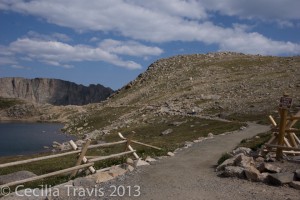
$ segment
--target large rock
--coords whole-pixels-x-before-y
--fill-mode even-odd
[[[245,155],[250,155],[252,151],[250,148],[242,147],[238,147],[238,148],[232,151],[233,155],[236,155],[242,153]]]
[[[242,153],[240,154],[236,157],[235,162],[234,162],[236,166],[238,166],[242,167],[246,169],[247,168],[251,168],[249,167],[254,166],[255,163],[253,158],[251,157],[246,156]]]
[[[222,163],[216,168],[216,171],[221,171],[225,169],[225,167],[229,166],[233,166],[235,165],[235,161],[238,156],[242,155],[244,154],[239,154],[235,156],[226,160]]]
[[[225,170],[219,175],[226,177],[232,177],[245,178],[244,169],[242,167],[232,166],[227,166],[223,169]]]
[[[268,163],[261,163],[258,168],[258,169],[261,173],[264,172],[274,173],[278,173],[282,171],[282,169],[278,167]]]
[[[0,78],[0,96],[7,98],[17,98],[28,101],[34,103],[47,103],[55,105],[83,105],[85,104],[103,101],[113,93],[113,90],[105,87],[101,85],[94,85],[86,86],[80,85],[70,82],[57,79],[35,78],[36,79],[14,78]]]
[[[247,168],[244,171],[245,175],[248,180],[255,181],[261,181],[261,175],[259,171],[253,166],[251,166]]]
[[[279,186],[285,184],[291,183],[293,181],[294,177],[294,173],[284,172],[286,173],[282,173],[270,174],[268,176],[268,181],[270,184]]]
[[[5,175],[0,176],[0,185],[3,184],[4,184],[16,181],[25,179],[30,178],[37,176],[37,175],[31,172],[27,171],[19,171],[17,172]]]

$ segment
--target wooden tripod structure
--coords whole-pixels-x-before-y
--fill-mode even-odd
[[[291,116],[288,116],[288,109],[285,107],[281,107],[280,109],[279,107],[280,115],[280,122],[278,126],[274,119],[270,114],[269,118],[271,122],[273,127],[272,128],[273,134],[270,140],[265,144],[267,152],[268,151],[276,151],[276,159],[279,160],[283,158],[283,153],[295,155],[300,154],[300,147],[299,149],[300,142],[299,138],[296,136],[295,132],[299,132],[300,130],[300,129],[293,128],[293,127],[300,118],[300,111],[298,111],[295,115]]]

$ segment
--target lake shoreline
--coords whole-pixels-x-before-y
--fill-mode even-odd
[[[0,135],[2,139],[0,142],[0,157],[13,156],[11,157],[18,156],[33,155],[33,154],[49,152],[51,153],[55,148],[53,146],[53,142],[63,143],[71,140],[75,140],[78,138],[76,136],[63,132],[62,129],[64,125],[63,123],[46,122],[33,122],[29,120],[11,120],[7,121],[0,121]]]

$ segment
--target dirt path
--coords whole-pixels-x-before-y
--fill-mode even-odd
[[[239,199],[237,200],[262,199],[278,200],[291,199],[299,199],[300,192],[296,190],[286,187],[276,187],[270,186],[260,183],[254,183],[249,181],[230,178],[221,178],[217,177],[214,171],[214,166],[219,158],[224,152],[232,150],[242,139],[252,137],[259,133],[267,131],[270,127],[250,123],[248,128],[242,131],[236,132],[232,134],[216,136],[212,139],[206,140],[200,143],[194,144],[191,148],[180,151],[175,157],[166,158],[155,163],[154,165],[142,167],[133,173],[113,181],[109,182],[104,190],[106,194],[111,194],[114,187],[124,186],[132,188],[131,197],[129,197],[129,190],[124,197],[109,197],[106,199],[143,199],[147,200],[172,199],[198,199],[213,200],[218,199],[227,200]],[[140,186],[140,197],[133,197],[137,192],[133,190],[135,185]]]

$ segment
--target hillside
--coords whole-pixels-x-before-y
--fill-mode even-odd
[[[119,90],[105,102],[84,107],[87,113],[80,115],[80,119],[74,118],[66,126],[64,130],[78,134],[90,132],[95,129],[99,129],[105,132],[132,131],[142,127],[158,126],[172,116],[177,116],[175,120],[184,121],[186,116],[213,118],[235,119],[239,121],[252,120],[258,121],[264,119],[266,115],[277,111],[278,100],[285,91],[294,99],[293,108],[298,109],[300,102],[300,57],[280,57],[253,55],[226,52],[189,55],[182,55],[159,60],[150,65],[148,69],[134,80]]]
[[[11,77],[13,78],[0,78],[0,97],[5,98],[18,99],[26,101],[32,103],[44,104],[46,103],[54,105],[84,105],[89,103],[93,103],[102,101],[112,94],[113,90],[105,87],[101,85],[94,85],[86,86],[80,85],[70,82],[57,79],[52,79],[40,78],[30,79]]]

